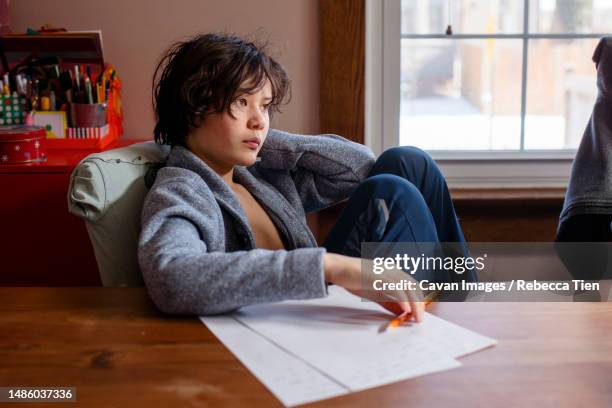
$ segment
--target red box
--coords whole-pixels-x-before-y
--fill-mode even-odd
[[[47,145],[46,132],[43,127],[35,126],[30,126],[16,125],[14,126],[4,126],[0,127],[0,164],[9,164],[32,163],[47,161]]]

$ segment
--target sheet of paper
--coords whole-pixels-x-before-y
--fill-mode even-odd
[[[405,325],[385,330],[391,316],[374,303],[362,301],[339,287],[331,286],[328,298],[305,301],[291,301],[247,307],[230,316],[201,318],[214,334],[286,405],[295,405],[343,394],[460,366],[454,358],[491,346],[495,341],[428,314],[422,323]]]
[[[346,394],[350,391],[316,369],[310,366],[295,356],[283,350],[261,335],[231,317],[221,316],[201,317],[202,321],[213,333],[285,406],[293,406]]]
[[[365,302],[337,286],[331,286],[329,297],[308,301],[292,301],[248,307],[234,314],[235,318],[281,347],[316,367],[339,382],[352,391],[360,390],[414,377],[445,361],[492,345],[495,341],[428,314],[420,324],[407,324],[381,332],[390,320],[390,315],[374,302]]]
[[[313,402],[346,394],[353,391],[304,361],[279,347],[266,338],[232,317],[220,316],[200,317],[201,320],[213,333],[285,406],[294,406]],[[410,378],[418,376],[459,367],[461,364],[455,359],[440,359],[424,367],[416,368]]]

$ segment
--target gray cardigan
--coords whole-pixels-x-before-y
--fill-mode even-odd
[[[159,170],[155,182],[146,197],[142,214],[142,227],[138,248],[138,259],[146,286],[153,301],[161,311],[173,314],[205,315],[228,312],[249,304],[294,299],[306,299],[326,296],[322,259],[326,249],[319,247],[306,223],[305,214],[322,209],[346,198],[367,175],[374,163],[374,155],[368,148],[335,135],[303,136],[270,129],[259,155],[261,160],[249,167],[235,166],[234,180],[242,185],[258,200],[279,230],[287,250],[256,249],[253,234],[238,199],[224,180],[188,149],[179,145],[172,148],[165,167]]]

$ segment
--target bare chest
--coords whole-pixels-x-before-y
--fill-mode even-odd
[[[240,185],[236,185],[233,189],[239,200],[247,218],[255,239],[257,248],[272,249],[285,249],[279,232],[269,216],[264,209],[255,198],[251,195],[247,189]]]

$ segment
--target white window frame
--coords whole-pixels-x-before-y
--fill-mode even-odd
[[[399,144],[400,92],[400,60],[401,38],[448,38],[445,34],[417,35],[401,35],[401,0],[366,0],[365,87],[365,143],[378,155],[383,151]],[[571,164],[577,149],[558,150],[500,151],[431,151],[430,153],[440,166],[451,188],[548,187],[566,187],[571,170]],[[492,38],[518,38],[525,42],[534,38],[598,38],[606,34],[528,34],[528,0],[523,0],[525,9],[523,33],[511,34],[484,35],[454,34],[452,39]],[[522,79],[523,88],[521,106],[521,146],[524,146],[525,89],[527,81]],[[523,50],[523,78],[527,76],[528,48],[524,43]]]

